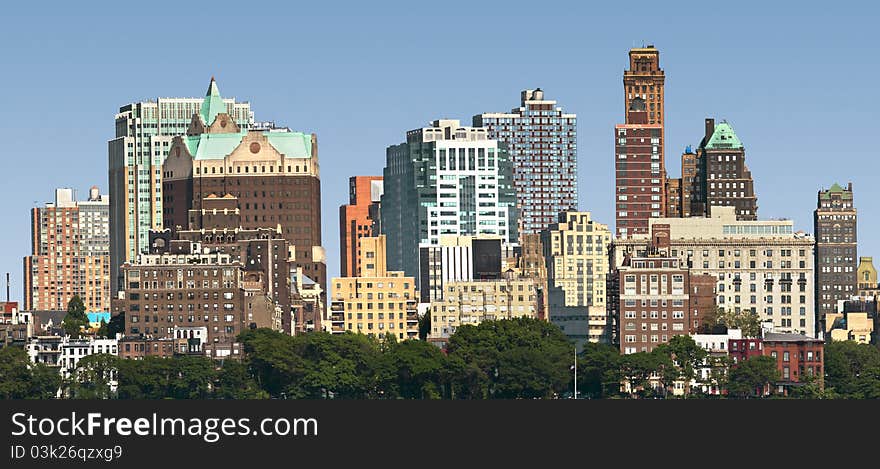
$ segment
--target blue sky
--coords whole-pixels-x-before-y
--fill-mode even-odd
[[[880,243],[873,234],[880,226],[871,200],[879,198],[876,136],[880,104],[874,85],[880,70],[874,35],[879,10],[875,3],[838,1],[817,7],[807,2],[640,2],[588,4],[584,2],[319,2],[296,5],[292,2],[210,3],[152,1],[147,3],[63,4],[51,7],[41,2],[16,2],[4,7],[5,22],[0,30],[0,82],[3,110],[0,116],[3,169],[0,268],[13,274],[13,299],[21,299],[22,257],[29,254],[29,207],[51,201],[55,186],[75,187],[82,196],[93,183],[107,191],[107,140],[114,136],[113,115],[123,103],[160,96],[202,96],[212,75],[216,76],[222,95],[250,101],[258,120],[272,120],[296,130],[317,133],[323,190],[323,237],[330,276],[338,273],[338,206],[347,202],[347,177],[382,173],[386,146],[403,141],[406,132],[436,118],[458,118],[468,123],[474,113],[506,111],[518,105],[520,90],[537,87],[578,118],[580,209],[592,211],[595,219],[613,225],[613,126],[623,120],[622,74],[630,47],[652,42],[661,50],[661,65],[666,71],[666,151],[670,177],[680,176],[678,155],[686,145],[700,143],[705,116],[729,120],[746,147],[747,161],[756,183],[760,218],[793,218],[797,228],[810,232],[818,188],[853,181],[859,213],[859,255],[880,255]]]

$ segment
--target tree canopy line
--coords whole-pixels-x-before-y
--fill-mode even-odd
[[[244,359],[218,362],[204,356],[128,360],[104,353],[81,358],[73,375],[63,380],[55,370],[30,362],[24,350],[12,347],[0,350],[0,398],[47,399],[52,397],[98,399],[224,399],[301,398],[402,399],[566,398],[573,393],[574,348],[557,327],[545,321],[525,318],[483,322],[476,326],[463,326],[450,338],[446,352],[425,341],[411,340],[396,342],[391,335],[382,340],[351,333],[336,335],[320,332],[291,336],[266,329],[248,330],[239,336],[244,348]],[[708,382],[728,391],[728,397],[757,397],[765,386],[780,378],[771,357],[756,357],[732,367],[725,357],[711,357],[688,336],[675,336],[673,340],[649,353],[621,355],[614,346],[587,343],[577,360],[578,397],[583,398],[672,397],[673,382]],[[873,346],[837,341],[825,347],[826,389],[822,390],[815,381],[793,389],[791,397],[816,398],[880,398],[880,351]],[[688,398],[703,397],[701,385],[683,389]],[[708,366],[712,371],[706,379],[699,377],[699,369]],[[631,385],[625,388],[619,386],[624,379]]]

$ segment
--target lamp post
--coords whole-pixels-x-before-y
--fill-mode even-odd
[[[577,396],[578,393],[577,388],[577,350],[575,345],[574,350],[574,397],[575,401],[578,397]]]

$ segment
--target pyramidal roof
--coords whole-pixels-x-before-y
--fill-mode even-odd
[[[716,126],[712,135],[706,145],[706,149],[722,149],[743,148],[743,146],[733,129],[726,121],[723,121]]]
[[[205,125],[211,125],[216,117],[217,114],[227,111],[226,105],[220,95],[219,89],[213,76],[212,76],[205,98],[201,105],[200,114]]]

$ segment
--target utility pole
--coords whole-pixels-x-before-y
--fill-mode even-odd
[[[577,346],[575,346],[574,349],[574,398],[577,399]]]

